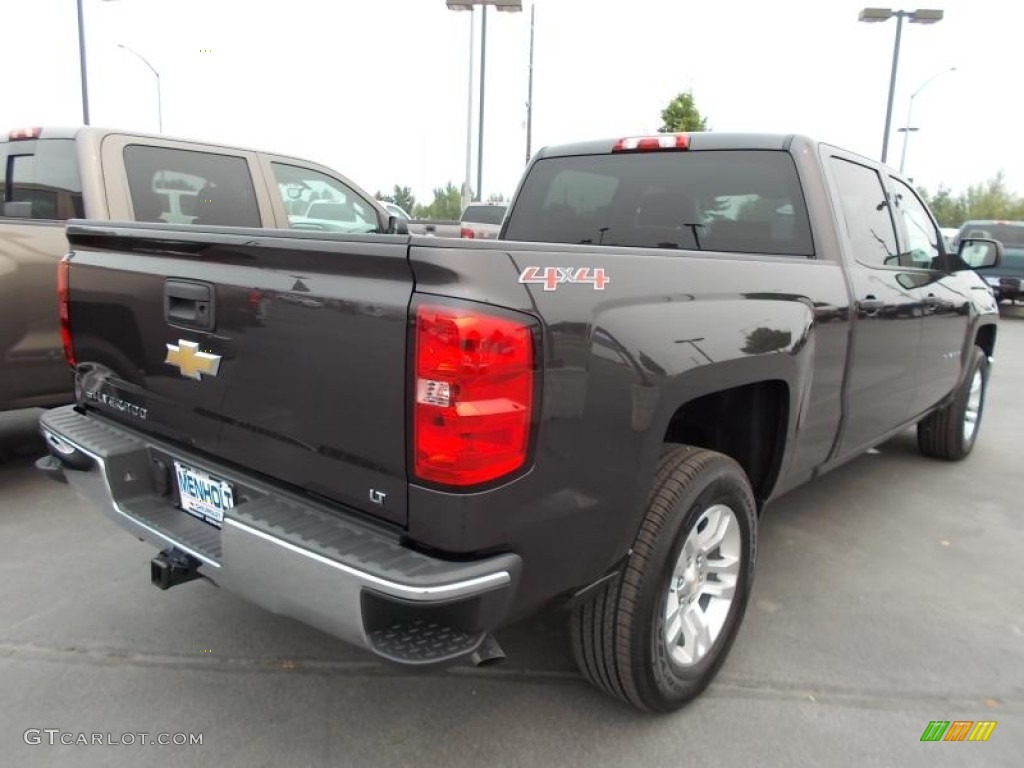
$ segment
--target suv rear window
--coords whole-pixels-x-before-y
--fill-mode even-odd
[[[979,238],[994,239],[1000,242],[1004,247],[1019,248],[1024,248],[1024,223],[1010,224],[1012,223],[978,222],[966,222],[959,231],[958,239],[971,238],[975,237]]]
[[[0,143],[0,217],[57,220],[84,217],[84,207],[74,139],[40,139],[25,141],[9,141]]]
[[[814,251],[806,208],[794,162],[787,152],[758,150],[720,150],[704,151],[593,155],[545,158],[537,162],[528,174],[509,219],[506,234],[508,240],[722,251],[756,254],[812,256]]]
[[[462,222],[499,225],[502,223],[507,207],[504,205],[471,205],[466,207],[462,215]]]
[[[245,158],[204,152],[139,145],[130,145],[124,148],[124,158],[135,221],[249,227],[260,227],[261,220],[248,164]]]

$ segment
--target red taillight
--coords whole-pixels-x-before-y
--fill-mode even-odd
[[[674,150],[684,150],[689,148],[689,135],[681,133],[667,134],[656,136],[622,138],[616,141],[611,152]]]
[[[42,128],[40,127],[35,127],[31,128],[24,128],[11,130],[8,135],[8,139],[11,141],[36,139],[40,136]]]
[[[460,238],[469,238],[471,239],[475,237],[474,231],[470,228],[462,227],[460,230]]]
[[[531,325],[463,308],[421,306],[416,309],[413,447],[415,476],[423,480],[452,486],[467,486],[491,481],[519,469],[525,463],[530,434],[534,372],[533,338]]]
[[[70,263],[69,258],[66,254],[58,263],[57,282],[58,308],[59,313],[60,333],[65,359],[72,368],[76,365],[70,330],[69,311],[69,281]]]

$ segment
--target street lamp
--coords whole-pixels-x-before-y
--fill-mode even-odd
[[[911,127],[911,119],[913,106],[915,97],[937,78],[956,70],[955,66],[939,72],[934,75],[912,93],[909,99],[907,115],[904,128],[898,129],[898,132],[904,133],[899,171],[900,170],[901,175],[904,171],[908,141],[910,132],[915,132],[919,129],[916,127]]]
[[[518,12],[522,10],[522,0],[446,0],[447,7],[451,10],[472,12],[475,6],[482,6],[481,38],[480,79],[477,178],[476,199],[481,199],[482,191],[484,117],[486,54],[487,6],[494,6],[498,11],[511,12]],[[467,157],[471,155],[471,132],[467,130]],[[468,190],[470,180],[470,176],[467,162],[467,176],[465,185]],[[472,64],[472,37],[470,55]],[[472,78],[472,69],[470,69],[470,82]],[[464,198],[468,195],[464,191]]]
[[[158,119],[159,133],[163,133],[162,124],[162,106],[161,83],[160,74],[146,58],[136,51],[126,45],[118,43],[118,47],[132,54],[142,61],[153,73],[156,79],[158,103]]]
[[[894,10],[887,8],[865,8],[860,11],[858,20],[869,23],[884,22],[895,16],[897,20],[897,26],[894,47],[882,149],[881,160],[884,164],[887,159],[888,143],[890,131],[893,102],[903,19],[908,18],[913,23],[932,24],[942,20],[944,11],[936,9],[919,9],[914,11]]]
[[[83,0],[77,0],[77,12],[78,36],[80,59],[80,73],[82,98],[83,124],[88,126],[90,123],[88,100],[87,69],[86,52],[83,15]],[[108,2],[113,0],[104,0]]]

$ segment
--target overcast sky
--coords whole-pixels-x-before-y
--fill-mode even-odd
[[[84,0],[92,124],[154,133],[158,127],[155,77],[122,43],[144,55],[162,76],[164,132],[172,135],[275,151],[318,161],[347,175],[371,192],[409,184],[421,202],[429,202],[431,188],[464,178],[471,14],[449,11],[442,0]],[[536,0],[533,146],[652,132],[660,125],[660,111],[677,92],[690,89],[713,131],[801,132],[879,158],[896,22],[867,24],[856,21],[863,3],[844,0],[701,0]],[[934,0],[947,16],[935,25],[904,24],[888,163],[898,168],[910,93],[949,68],[916,96],[906,172],[931,190],[942,182],[958,191],[1004,170],[1011,189],[1024,194],[1024,154],[1019,146],[1024,112],[1021,75],[1024,3],[1017,0]],[[4,0],[4,76],[0,94],[0,128],[82,123],[75,0]],[[524,14],[488,12],[484,193],[512,194],[525,161],[530,0],[524,0]],[[474,138],[478,89],[474,80]]]

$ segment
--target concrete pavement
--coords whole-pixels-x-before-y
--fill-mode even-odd
[[[570,658],[563,616],[552,613],[498,633],[510,660],[496,667],[417,674],[398,672],[299,623],[273,616],[199,581],[161,593],[147,583],[151,547],[133,540],[75,497],[69,489],[36,474],[30,463],[41,452],[31,412],[0,414],[0,756],[10,766],[158,765],[169,760],[220,766],[683,766],[709,763],[718,766],[1019,766],[1024,749],[1024,415],[1024,307],[1005,312],[980,439],[970,460],[954,465],[922,458],[911,431],[771,505],[763,521],[757,580],[742,631],[718,679],[702,697],[678,714],[646,717],[600,695],[580,679]],[[25,744],[24,731],[50,728],[69,733],[202,733],[202,746],[71,745]],[[988,743],[920,743],[929,720],[997,720]]]

